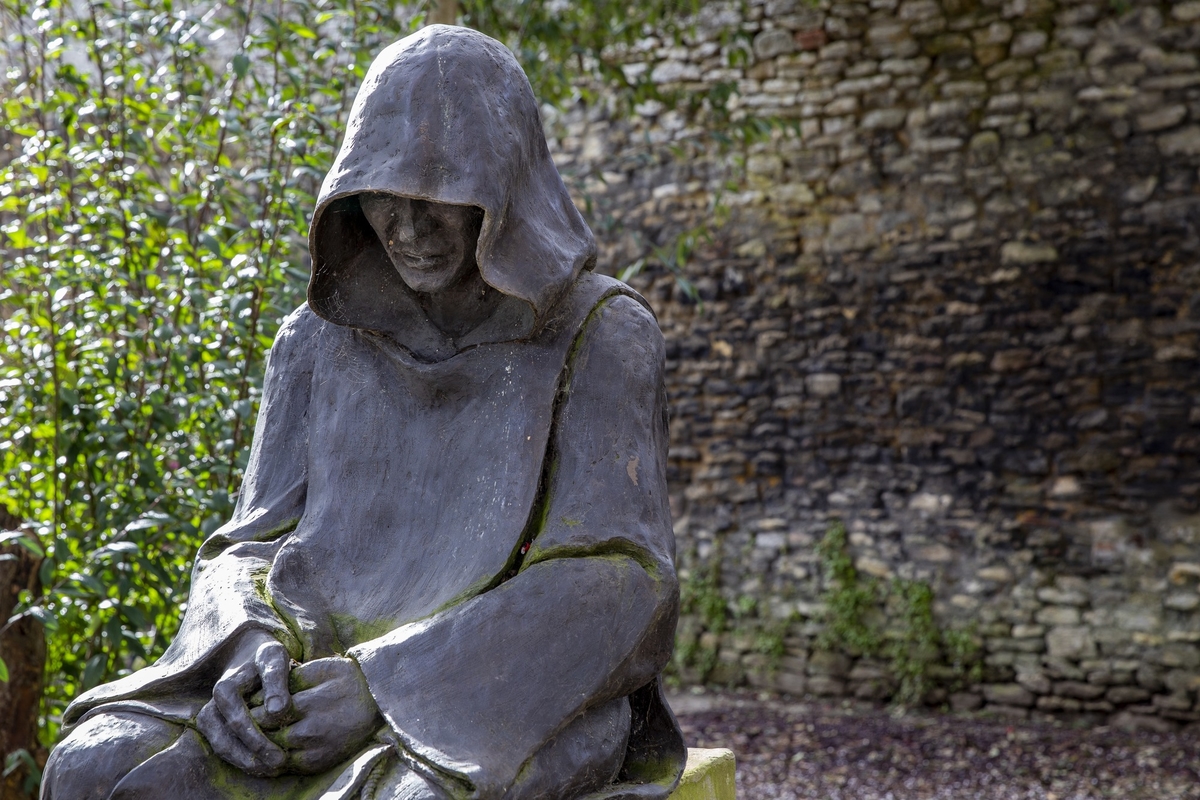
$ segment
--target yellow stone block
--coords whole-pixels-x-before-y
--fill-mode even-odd
[[[735,758],[733,752],[727,749],[703,749],[689,748],[687,763],[679,785],[668,800],[736,800],[735,775]]]

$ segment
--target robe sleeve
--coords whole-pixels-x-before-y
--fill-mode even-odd
[[[117,681],[98,686],[73,701],[64,718],[70,724],[98,705],[127,701],[148,703],[147,709],[172,718],[189,718],[211,691],[220,658],[215,658],[250,628],[264,629],[283,642],[294,657],[300,655],[300,644],[267,600],[263,585],[275,555],[304,511],[307,481],[307,411],[315,357],[314,338],[322,322],[304,305],[284,321],[271,348],[248,467],[232,519],[203,543],[193,570],[188,606],[179,631],[163,656],[154,664]]]
[[[531,545],[516,575],[486,592],[352,649],[405,760],[456,797],[498,798],[510,787],[528,760],[574,718],[605,701],[629,695],[655,682],[669,658],[678,611],[678,587],[665,477],[667,443],[663,338],[651,314],[630,297],[608,299],[591,313],[573,347],[559,393],[539,504],[530,523]]]

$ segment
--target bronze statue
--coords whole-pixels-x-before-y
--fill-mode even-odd
[[[679,600],[664,469],[667,441],[663,336],[643,299],[619,282],[593,274],[595,242],[551,162],[528,80],[504,46],[472,30],[437,25],[397,42],[377,57],[355,100],[342,148],[322,187],[309,232],[313,266],[307,303],[286,319],[271,350],[250,461],[233,519],[204,542],[196,562],[188,608],[178,635],[158,663],[78,697],[65,714],[70,731],[47,764],[42,797],[51,800],[161,798],[404,798],[665,798],[678,780],[685,754],[680,732],[662,695],[660,673],[671,651]]]

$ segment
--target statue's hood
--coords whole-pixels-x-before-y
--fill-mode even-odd
[[[532,89],[513,55],[500,43],[474,30],[434,24],[385,48],[373,62],[353,103],[341,149],[321,188],[309,232],[313,266],[308,292],[309,304],[319,316],[339,324],[393,332],[402,340],[421,312],[358,206],[357,193],[382,192],[444,203],[479,206],[485,212],[475,257],[484,280],[507,297],[483,338],[497,340],[526,336],[540,323],[580,272],[594,265],[596,242],[570,197],[549,155]]]

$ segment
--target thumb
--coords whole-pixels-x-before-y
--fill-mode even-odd
[[[291,687],[293,692],[298,692],[316,687],[321,684],[344,677],[349,673],[357,670],[357,665],[350,659],[335,656],[313,660],[302,664],[295,668],[292,673]]]

